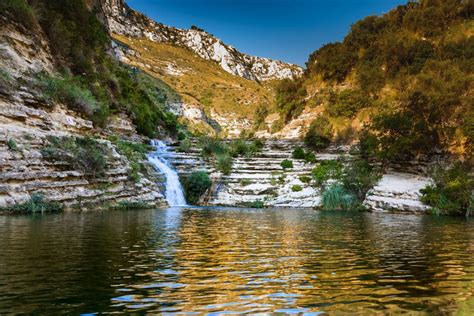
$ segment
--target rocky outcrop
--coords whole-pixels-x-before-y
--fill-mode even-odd
[[[110,32],[128,37],[137,38],[145,38],[153,42],[166,43],[186,48],[194,52],[203,59],[215,61],[226,71],[232,74],[251,80],[267,80],[276,79],[293,78],[301,76],[303,71],[301,67],[276,60],[252,56],[240,52],[233,47],[224,43],[219,39],[201,29],[195,27],[185,30],[167,26],[156,22],[132,9],[122,0],[102,0],[102,9],[105,14],[108,27]]]
[[[68,208],[79,207],[86,207],[91,205],[112,206],[120,202],[141,202],[151,205],[165,205],[164,199],[156,180],[160,176],[150,170],[148,174],[142,174],[139,181],[130,177],[131,165],[127,158],[118,154],[114,145],[105,139],[108,133],[123,135],[131,140],[140,140],[133,125],[125,115],[119,115],[112,119],[109,127],[103,130],[95,130],[92,122],[83,118],[77,113],[66,109],[63,105],[44,99],[39,92],[35,90],[34,74],[41,71],[50,72],[54,69],[51,55],[48,46],[41,33],[29,34],[8,23],[1,28],[0,37],[0,173],[0,208],[7,208],[15,204],[25,202],[34,194],[43,194],[47,199],[60,202]],[[88,177],[65,161],[46,159],[42,153],[48,137],[79,137],[90,136],[95,137],[107,147],[110,155],[107,160],[105,175],[99,179]]]
[[[212,163],[204,160],[197,151],[182,153],[175,148],[171,160],[181,176],[185,176],[194,170],[205,170],[210,173],[214,181],[213,189],[207,200],[208,205],[239,206],[251,205],[257,203],[263,204],[268,207],[283,207],[310,208],[319,206],[321,190],[300,180],[300,176],[310,176],[311,171],[319,161],[339,158],[338,154],[317,154],[318,161],[314,164],[292,159],[291,154],[294,148],[302,145],[302,143],[289,140],[267,140],[261,153],[249,158],[243,157],[235,158],[231,173],[227,175],[223,175],[214,169]],[[294,168],[284,170],[280,164],[285,159],[293,160]]]
[[[375,187],[368,192],[364,205],[375,212],[391,212],[414,213],[423,213],[430,209],[427,205],[423,204],[420,200],[421,195],[420,190],[432,183],[431,179],[420,175],[396,172],[389,172],[382,177]]]

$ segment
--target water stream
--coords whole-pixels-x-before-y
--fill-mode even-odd
[[[186,200],[184,196],[183,189],[179,180],[178,174],[174,168],[170,165],[168,160],[171,155],[168,151],[167,145],[163,142],[159,140],[152,140],[151,144],[156,150],[148,155],[148,159],[153,165],[156,169],[164,174],[166,178],[166,189],[165,196],[167,201],[170,206],[187,206]]]

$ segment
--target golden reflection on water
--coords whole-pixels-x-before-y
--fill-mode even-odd
[[[260,312],[343,313],[378,314],[407,312],[411,314],[439,313],[448,314],[473,312],[474,264],[474,222],[461,219],[414,216],[347,213],[334,213],[299,210],[170,209],[166,210],[88,214],[68,214],[38,219],[0,217],[0,243],[6,250],[0,258],[0,313],[13,311],[36,312],[69,311],[74,312],[136,311],[161,312],[187,312],[210,313],[224,311],[255,313]]]

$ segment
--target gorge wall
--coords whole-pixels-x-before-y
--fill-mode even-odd
[[[69,110],[65,105],[45,99],[35,87],[35,74],[41,72],[52,73],[55,69],[55,63],[45,36],[41,31],[33,32],[26,30],[19,24],[2,15],[0,34],[0,68],[1,72],[0,91],[0,208],[7,208],[27,201],[33,194],[42,194],[49,200],[60,202],[67,208],[86,208],[92,205],[111,206],[129,203],[142,203],[152,206],[166,205],[158,183],[159,176],[150,169],[140,175],[140,179],[131,179],[131,164],[126,156],[118,154],[116,146],[105,138],[111,135],[120,135],[131,140],[141,140],[129,118],[120,114],[111,118],[107,127],[100,129],[95,128],[92,121],[83,118],[76,112]],[[61,138],[94,137],[107,148],[108,156],[105,176],[98,178],[91,178],[72,164],[70,160],[49,159],[42,153],[51,137]]]

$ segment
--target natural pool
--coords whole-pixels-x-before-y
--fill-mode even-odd
[[[402,312],[438,314],[471,314],[474,310],[474,221],[458,218],[359,213],[320,212],[311,210],[262,210],[215,208],[176,209],[73,213],[27,217],[0,216],[0,313],[32,313],[51,314],[61,312],[82,313],[135,311],[212,313],[222,311],[247,312],[330,313],[373,314]]]

